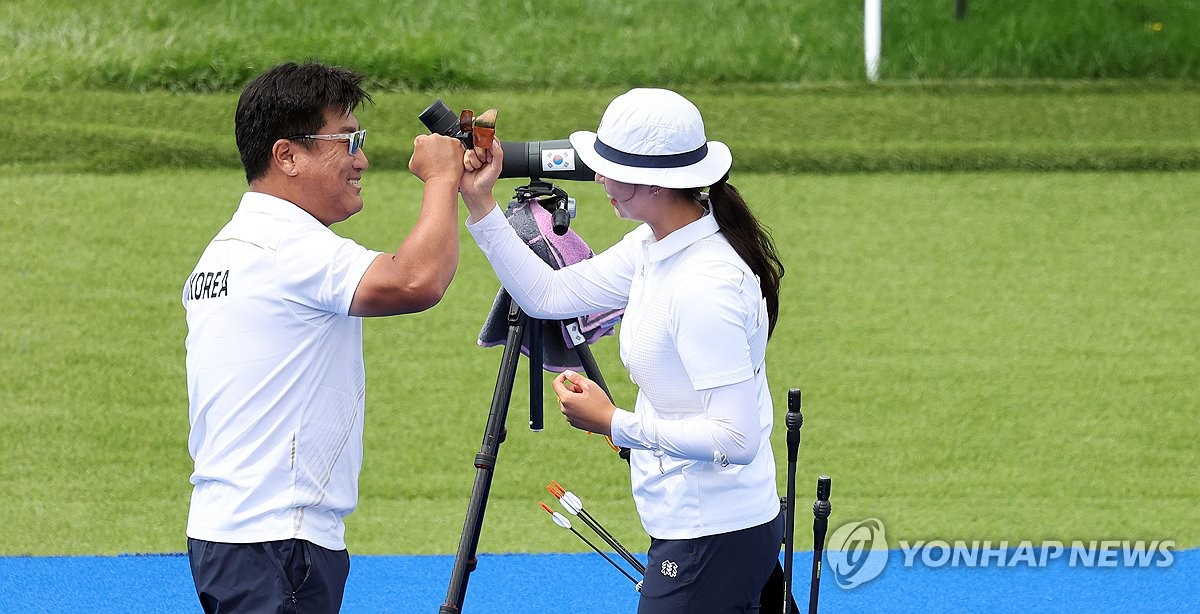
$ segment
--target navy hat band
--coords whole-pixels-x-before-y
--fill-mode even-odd
[[[691,165],[700,162],[706,157],[708,150],[707,142],[694,150],[677,154],[661,155],[646,155],[626,153],[607,145],[597,138],[594,145],[596,152],[604,158],[612,162],[626,166],[645,168],[677,168]]]

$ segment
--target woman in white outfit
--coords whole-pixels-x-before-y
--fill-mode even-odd
[[[596,173],[619,217],[642,223],[613,246],[591,258],[555,271],[520,240],[491,195],[504,156],[498,140],[490,149],[467,151],[461,193],[470,213],[466,225],[509,293],[529,316],[556,320],[620,307],[625,310],[619,333],[621,357],[639,391],[632,411],[615,407],[601,388],[582,374],[566,371],[552,382],[568,422],[576,428],[611,436],[615,445],[629,448],[633,496],[643,525],[652,540],[638,610],[641,614],[758,611],[760,591],[777,564],[783,530],[770,437],[774,416],[765,367],[766,344],[778,316],[779,283],[784,271],[770,236],[727,180],[733,157],[723,143],[707,140],[700,111],[679,93],[661,89],[633,89],[611,101],[596,132],[576,132],[569,137],[578,157]]]

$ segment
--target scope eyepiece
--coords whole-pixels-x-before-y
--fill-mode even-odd
[[[459,130],[458,116],[440,99],[435,99],[419,116],[420,121],[433,133],[454,136]]]
[[[505,155],[499,178],[524,178],[550,180],[595,181],[595,172],[580,160],[568,139],[522,142],[514,141],[500,141]],[[471,129],[462,125],[462,116],[454,113],[440,98],[432,102],[418,117],[430,132],[458,138],[468,148],[474,147]]]

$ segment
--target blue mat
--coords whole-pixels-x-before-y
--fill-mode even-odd
[[[1116,612],[1200,612],[1200,550],[1174,551],[1174,559],[1168,567],[1070,567],[1064,559],[1043,567],[950,567],[904,566],[902,551],[892,550],[881,575],[852,589],[840,588],[827,565],[819,588],[821,612]],[[186,556],[179,554],[100,557],[0,557],[0,613],[198,613]],[[481,555],[477,569],[470,574],[464,612],[498,613],[589,612],[635,612],[637,599],[632,583],[597,555],[593,554]],[[453,556],[354,556],[343,610],[344,614],[420,613],[435,614],[443,603],[453,565]],[[812,552],[796,552],[794,562],[794,585],[801,611],[807,611]]]

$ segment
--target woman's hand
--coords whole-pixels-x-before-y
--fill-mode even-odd
[[[605,436],[611,435],[611,421],[616,408],[610,400],[606,392],[597,384],[585,376],[567,369],[552,380],[553,388],[560,402],[560,410],[572,427]]]
[[[487,150],[478,147],[465,151],[463,155],[464,173],[460,181],[459,190],[471,216],[471,221],[477,221],[489,213],[497,202],[492,192],[503,166],[503,150],[499,140],[493,140],[491,147]]]

